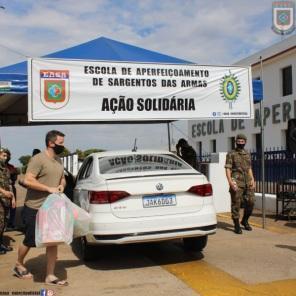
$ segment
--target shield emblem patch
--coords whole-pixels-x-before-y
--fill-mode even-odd
[[[295,6],[294,2],[290,1],[276,1],[272,3],[273,17],[273,23],[272,28],[274,32],[281,35],[285,35],[289,34],[293,32],[295,28]]]
[[[68,103],[69,99],[69,70],[40,70],[40,79],[41,101],[47,108],[52,109],[59,109],[63,107]]]

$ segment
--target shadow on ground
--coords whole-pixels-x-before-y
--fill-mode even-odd
[[[139,268],[162,265],[172,264],[202,260],[204,257],[201,252],[191,252],[185,251],[181,242],[182,241],[171,241],[173,242],[150,243],[123,245],[114,245],[96,246],[93,251],[93,260],[81,263],[92,269],[103,270],[115,270]],[[72,244],[72,252],[83,262],[81,258],[81,248],[78,238]]]
[[[43,254],[36,257],[32,258],[27,261],[26,262],[26,266],[31,273],[33,274],[33,278],[34,282],[43,282],[45,281],[46,273],[46,256],[47,255]],[[79,260],[62,260],[58,259],[55,270],[55,275],[60,279],[67,279],[67,273],[66,269],[71,267],[75,267],[84,264]]]
[[[293,222],[289,222],[285,223],[285,226],[289,227],[296,228],[296,220],[293,224]]]
[[[276,216],[278,215],[270,213],[265,215],[266,219],[270,219],[269,222],[270,224],[274,224],[276,226],[285,226],[293,228],[296,228],[296,217],[292,216],[292,217],[287,216],[289,215],[282,215]],[[262,213],[253,213],[252,216],[253,217],[257,219],[262,219]],[[270,221],[271,220],[273,221]]]
[[[275,214],[266,214],[265,217],[273,220],[277,220],[275,219],[277,218]],[[252,215],[253,217],[262,218],[262,213],[254,213],[253,211]]]
[[[289,249],[296,252],[296,246],[284,245],[274,245],[279,248]]]
[[[227,231],[234,232],[234,228],[233,224],[228,223],[223,221],[219,221],[217,225],[218,230],[219,229],[222,229]]]

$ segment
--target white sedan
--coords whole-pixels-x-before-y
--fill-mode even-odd
[[[123,244],[167,240],[182,238],[186,248],[191,250],[200,251],[207,245],[207,236],[216,232],[217,223],[212,194],[212,187],[205,176],[194,169],[173,153],[166,151],[143,150],[134,152],[130,151],[116,151],[93,153],[85,159],[79,171],[74,192],[74,202],[90,213],[91,217],[90,233],[82,239],[82,255],[85,260],[91,259],[93,246],[103,244]]]

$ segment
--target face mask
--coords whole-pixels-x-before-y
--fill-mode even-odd
[[[2,160],[0,157],[0,164],[1,166],[5,166],[6,164],[6,158],[2,158]]]
[[[244,149],[245,145],[246,144],[236,144],[237,148],[240,149]]]
[[[55,148],[54,146],[53,149],[56,155],[57,153],[57,155],[60,154],[64,151],[64,146],[62,145],[55,144]]]

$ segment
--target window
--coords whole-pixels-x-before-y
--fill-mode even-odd
[[[92,169],[92,164],[93,160],[90,156],[90,158],[86,159],[82,166],[81,167],[79,171],[77,179],[80,180],[84,179],[88,177],[89,177],[90,174]]]
[[[85,178],[91,177],[90,176],[92,172],[93,166],[93,159],[92,157],[88,164],[88,168],[87,166],[86,170],[84,179]]]
[[[198,156],[202,156],[202,142],[200,141],[198,142],[197,143],[197,150]]]
[[[121,155],[107,156],[99,158],[99,165],[100,173],[103,174],[129,173],[135,173],[147,171],[147,172],[158,171],[178,170],[189,169],[190,167],[188,164],[174,155],[164,154],[131,154],[127,155]]]
[[[261,152],[262,147],[261,138],[261,133],[257,133],[256,135],[255,133],[256,148],[256,152]]]
[[[292,66],[289,66],[282,69],[282,95],[285,96],[291,95],[293,91],[292,88]]]
[[[278,149],[282,150],[286,149],[283,147],[288,147],[286,146],[287,136],[287,130],[281,130],[281,135],[280,133],[281,137],[281,141],[279,146]]]
[[[235,137],[231,137],[229,138],[228,147],[229,145],[228,150],[234,150],[235,148]]]
[[[210,141],[211,151],[212,153],[216,153],[216,140],[215,139]]]

